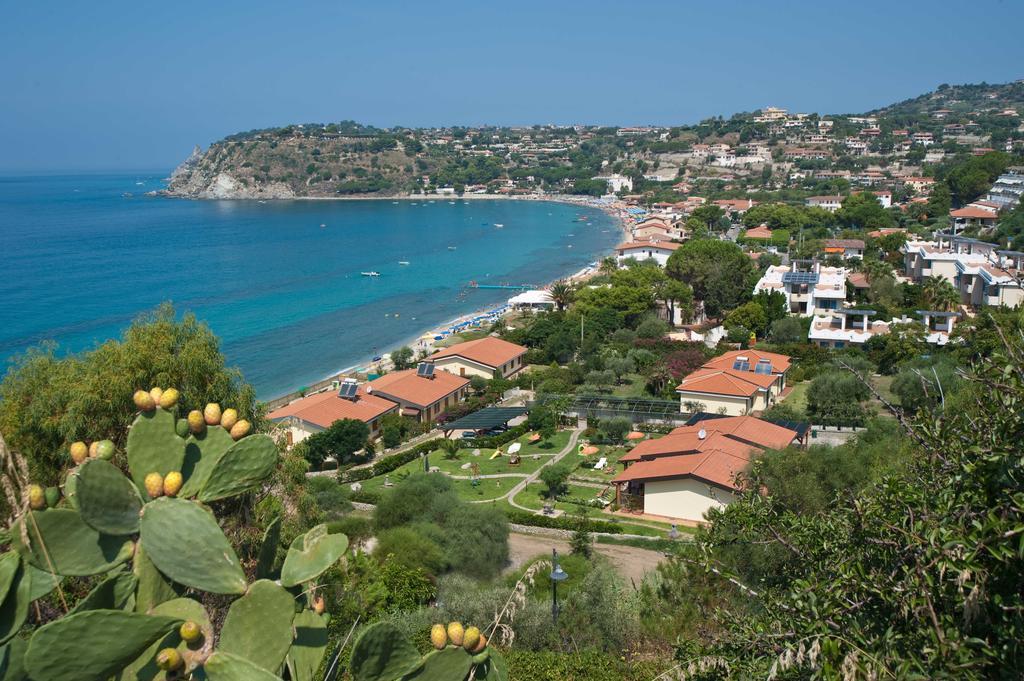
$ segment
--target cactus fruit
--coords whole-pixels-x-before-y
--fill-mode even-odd
[[[165,648],[158,652],[155,659],[157,667],[166,671],[174,671],[178,669],[182,666],[183,662],[182,657],[176,648]]]
[[[95,441],[90,444],[88,449],[89,457],[92,458],[97,458],[98,454],[99,442]]]
[[[463,638],[463,648],[468,651],[473,651],[479,643],[481,636],[480,630],[476,626],[471,626],[467,628],[466,627]]]
[[[236,409],[232,408],[225,409],[221,415],[220,424],[224,429],[229,431],[238,421],[238,413]]]
[[[190,644],[196,643],[203,638],[203,633],[199,624],[190,620],[183,623],[179,629],[179,634],[182,640]]]
[[[453,646],[462,646],[464,638],[465,632],[462,624],[456,620],[447,624],[447,634]]]
[[[318,615],[322,615],[325,611],[325,602],[322,596],[317,596],[313,602],[312,608],[314,612]]]
[[[155,499],[161,497],[164,493],[164,481],[163,476],[156,472],[147,474],[144,480],[144,486],[149,497]]]
[[[44,489],[39,485],[33,484],[28,487],[28,499],[30,508],[34,510],[44,510],[47,506]]]
[[[142,390],[137,390],[133,396],[133,400],[137,408],[141,411],[146,412],[151,411],[156,408],[156,403],[152,396],[149,392]]]
[[[241,439],[247,435],[251,428],[250,422],[244,419],[240,419],[234,424],[229,431],[232,438],[237,441]]]
[[[203,417],[207,425],[212,426],[219,425],[221,418],[221,409],[219,404],[215,403],[208,403],[203,410]]]
[[[176,405],[180,397],[178,389],[173,388],[169,388],[164,391],[158,401],[159,404],[163,409],[168,410],[173,409]]]
[[[149,473],[156,472],[163,476],[172,471],[181,471],[185,456],[185,440],[176,433],[174,427],[176,419],[173,413],[160,409],[137,415],[128,432],[126,450],[128,467],[133,481],[141,492],[145,489],[144,480]]]
[[[193,410],[188,413],[187,420],[190,431],[194,434],[201,434],[205,429],[206,424],[201,411]]]
[[[110,440],[103,440],[97,443],[96,452],[96,457],[100,459],[108,461],[112,459],[115,453],[115,444]]]
[[[88,447],[85,442],[77,441],[70,446],[70,455],[75,464],[81,464],[88,456]]]
[[[479,638],[476,645],[471,649],[469,649],[469,652],[475,655],[481,653],[487,646],[487,639],[484,634],[480,633]]]
[[[200,504],[180,498],[165,497],[151,502],[143,507],[140,523],[141,544],[146,554],[159,571],[175,582],[197,589],[218,594],[243,594],[246,590],[246,580],[237,556],[212,514]]]
[[[431,643],[435,649],[440,650],[444,649],[447,644],[447,632],[444,624],[434,624],[431,629],[430,636]]]
[[[176,471],[171,471],[163,478],[163,494],[170,497],[176,496],[182,487],[183,481],[181,473]]]
[[[53,486],[45,488],[44,494],[47,507],[52,508],[56,507],[60,500],[60,488]]]
[[[152,387],[149,392],[155,404],[159,405],[163,393],[163,389],[159,387]]]
[[[178,419],[175,424],[175,431],[178,436],[182,438],[188,438],[190,431],[189,425],[187,419]]]

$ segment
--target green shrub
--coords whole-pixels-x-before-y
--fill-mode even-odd
[[[379,532],[377,536],[378,542],[373,554],[382,558],[391,557],[397,563],[413,569],[420,568],[430,574],[439,574],[448,569],[448,562],[441,546],[428,535],[435,534],[436,527],[428,524],[418,524],[409,526],[395,527]]]

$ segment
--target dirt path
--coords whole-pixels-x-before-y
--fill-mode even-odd
[[[616,570],[629,583],[639,585],[646,573],[653,571],[664,558],[663,554],[657,551],[627,546],[604,544],[594,544],[595,551],[608,559]],[[511,565],[507,571],[518,569],[526,562],[542,555],[549,555],[553,547],[561,553],[568,553],[570,549],[568,541],[547,537],[532,535],[511,533],[508,540]]]

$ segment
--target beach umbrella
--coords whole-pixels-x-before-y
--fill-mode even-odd
[[[529,442],[536,442],[540,440],[542,436],[538,433],[533,433],[528,438]]]
[[[637,431],[631,431],[626,437],[627,440],[640,440],[645,437],[644,433]]]
[[[583,456],[589,456],[597,453],[600,451],[598,447],[591,445],[589,445],[582,448],[579,453]]]
[[[514,454],[520,451],[522,443],[518,442],[515,442],[508,447],[508,454]]]

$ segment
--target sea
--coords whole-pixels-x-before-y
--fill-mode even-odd
[[[517,290],[474,288],[469,284],[539,286],[582,269],[608,252],[620,237],[617,221],[596,207],[537,201],[435,199],[330,201],[189,200],[145,195],[163,187],[167,172],[94,174],[0,175],[0,370],[5,370],[20,353],[45,341],[56,341],[59,353],[78,352],[120,335],[133,319],[169,300],[179,313],[192,312],[219,336],[228,363],[240,368],[261,398],[268,399],[302,387],[348,367],[360,365],[461,315],[502,304]]]

